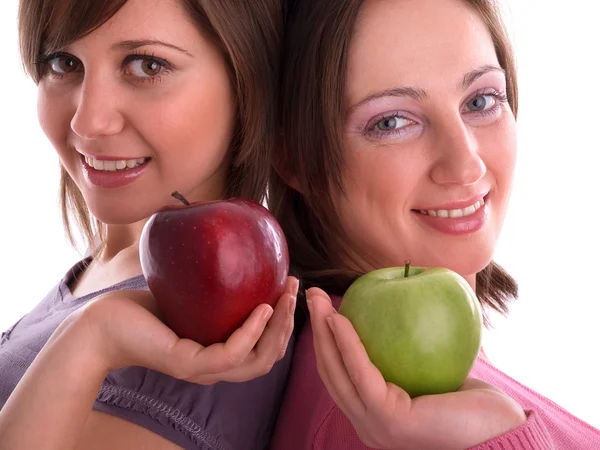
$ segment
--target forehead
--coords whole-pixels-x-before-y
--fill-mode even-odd
[[[49,26],[43,43],[46,48],[46,52],[56,50],[79,40],[85,40],[90,36],[98,37],[104,35],[118,39],[124,39],[133,38],[141,33],[149,37],[158,34],[176,34],[188,30],[193,23],[179,0],[107,0],[103,1],[91,0],[74,1],[64,0],[57,0],[54,6]]]
[[[464,74],[479,67],[498,63],[490,33],[479,14],[464,0],[366,0],[363,5],[356,23],[349,51],[347,85],[348,95],[352,97],[368,91],[388,89],[401,85],[418,86],[425,89],[438,87],[445,83],[456,84]]]

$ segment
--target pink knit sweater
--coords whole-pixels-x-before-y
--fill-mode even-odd
[[[307,324],[301,332],[294,353],[290,378],[271,446],[271,450],[369,450],[358,437],[352,425],[330,397],[318,374],[314,352],[311,326]],[[519,403],[527,413],[527,422],[520,427],[503,435],[474,447],[475,450],[600,450],[600,431],[573,416],[553,402],[519,383],[488,363],[479,357],[470,375],[496,386]],[[334,304],[339,304],[340,299],[334,298]]]

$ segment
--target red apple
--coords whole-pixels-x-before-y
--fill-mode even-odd
[[[142,271],[166,323],[179,337],[192,339],[205,346],[226,340],[244,321],[259,304],[266,303],[274,306],[283,293],[289,269],[288,248],[282,229],[272,214],[263,206],[247,199],[235,198],[228,200],[190,204],[178,194],[174,193],[185,204],[166,207],[151,216],[143,229],[139,243]]]

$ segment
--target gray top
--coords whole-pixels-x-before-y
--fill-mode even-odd
[[[187,449],[251,450],[267,448],[286,382],[291,359],[292,337],[285,357],[266,375],[250,381],[241,383],[221,382],[208,387],[177,379],[152,370],[140,367],[130,367],[111,372],[105,380],[94,405],[95,409],[120,417],[144,427]],[[2,335],[0,339],[0,410],[23,375],[59,324],[71,313],[84,305],[93,298],[107,291],[127,289],[148,289],[143,276],[134,277],[103,290],[78,298],[73,297],[68,287],[69,282],[81,271],[86,260],[82,260],[70,269],[66,276],[58,283],[36,307]]]

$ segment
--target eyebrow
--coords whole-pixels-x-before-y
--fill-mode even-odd
[[[429,98],[429,94],[423,89],[411,87],[396,87],[394,88],[388,89],[370,94],[349,109],[349,113],[351,113],[358,108],[374,100],[381,98],[390,96],[395,97],[409,97],[419,101]],[[459,84],[459,88],[465,90],[478,79],[489,72],[502,72],[505,76],[505,70],[495,65],[485,65],[464,75],[463,80]]]
[[[134,50],[141,47],[145,46],[154,45],[158,45],[163,46],[174,49],[191,57],[194,57],[188,51],[182,48],[172,44],[158,40],[144,39],[146,40],[128,40],[124,41],[114,44],[111,48],[114,50]]]
[[[482,76],[490,72],[501,72],[506,77],[506,71],[500,67],[493,65],[486,65],[481,67],[466,74],[463,78],[461,85],[462,89],[466,89],[478,79]]]

